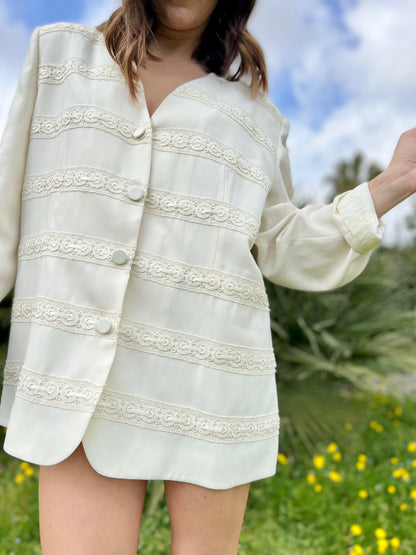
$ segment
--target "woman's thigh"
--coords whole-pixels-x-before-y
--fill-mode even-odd
[[[57,464],[48,466],[41,465],[39,469],[39,518],[42,555],[130,555],[136,555],[139,541],[140,525],[147,484],[147,480],[131,480],[106,477],[96,472],[91,466],[81,443],[67,459]]]
[[[171,550],[171,555],[236,555],[238,551],[239,539],[249,492],[250,483],[223,490],[217,490],[182,482],[165,480],[165,496],[170,519],[172,539]]]

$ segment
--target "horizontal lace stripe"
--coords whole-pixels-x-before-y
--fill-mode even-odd
[[[60,65],[52,64],[40,64],[38,67],[38,83],[59,84],[63,83],[69,75],[76,73],[81,75],[90,79],[109,80],[123,82],[125,81],[123,74],[118,70],[118,66],[101,65],[93,66],[89,66],[83,59],[76,57],[71,57],[66,59],[64,63]]]
[[[273,349],[257,349],[218,341],[191,334],[158,327],[130,320],[123,320],[120,325],[118,342],[121,346],[171,358],[178,359],[228,372],[251,375],[262,375],[275,373],[276,363]]]
[[[188,98],[213,108],[225,114],[238,124],[242,128],[258,143],[274,154],[277,146],[273,139],[262,129],[256,125],[252,118],[237,105],[228,104],[216,98],[211,96],[201,89],[197,87],[184,84],[172,93],[173,96]]]
[[[159,401],[107,389],[89,382],[39,373],[22,366],[20,362],[6,362],[5,371],[5,384],[16,387],[16,397],[33,403],[65,409],[92,412],[92,417],[137,426],[144,428],[183,435],[213,442],[232,443],[262,440],[279,435],[279,411],[255,416],[234,417],[218,415],[179,405]]]
[[[11,322],[32,322],[73,333],[95,335],[105,339],[117,337],[118,344],[124,347],[174,359],[178,359],[227,372],[254,375],[272,374],[276,372],[276,363],[273,348],[260,349],[222,342],[196,335],[159,327],[127,319],[120,320],[120,313],[84,307],[40,296],[33,298],[14,298],[11,313]],[[96,326],[101,317],[111,318],[113,326],[109,333],[101,334]]]
[[[60,133],[72,129],[90,127],[109,133],[130,144],[142,144],[151,142],[151,129],[148,125],[144,136],[138,139],[133,135],[138,125],[114,112],[93,105],[83,104],[70,106],[56,115],[37,115],[33,116],[31,126],[31,137],[37,139],[57,137]]]
[[[178,261],[165,258],[141,251],[135,258],[132,269],[134,275],[161,284],[198,293],[203,293],[263,310],[269,310],[268,298],[263,284],[255,281],[222,271],[211,268],[186,264]]]
[[[61,169],[45,174],[25,176],[22,193],[22,201],[46,196],[52,193],[81,192],[103,194],[124,202],[137,204],[137,201],[131,200],[127,194],[128,187],[135,185],[142,187],[145,197],[144,212],[166,217],[185,220],[207,225],[212,225],[238,231],[243,233],[250,237],[252,246],[257,236],[261,222],[250,213],[226,202],[199,196],[176,193],[153,187],[149,188],[140,182],[121,177],[113,173],[97,168],[85,166]]]
[[[226,202],[193,195],[187,195],[155,188],[151,187],[146,198],[144,211],[150,213],[165,217],[176,218],[208,225],[213,225],[233,230],[239,231],[249,236],[253,245],[257,236],[260,225],[260,221],[248,212],[236,207],[236,206]]]
[[[146,279],[161,284],[198,293],[203,293],[263,310],[268,310],[268,298],[263,284],[250,279],[212,268],[192,265],[144,252],[138,252],[135,246],[104,240],[93,236],[53,231],[49,231],[34,235],[22,237],[18,247],[18,260],[27,260],[47,256],[52,256],[72,260],[76,260],[114,267],[116,265],[112,259],[113,252],[118,249],[123,249],[127,252],[128,261],[119,269],[132,270],[132,277]]]
[[[95,409],[102,391],[102,386],[99,386],[89,381],[79,380],[59,377],[32,371],[18,363],[12,363],[6,362],[5,368],[4,381],[5,385],[13,386],[17,387],[16,396],[20,398],[33,403],[71,410],[83,411],[92,413]]]
[[[228,167],[244,178],[252,181],[260,185],[269,193],[271,185],[271,181],[261,167],[251,162],[231,147],[226,144],[219,141],[213,136],[200,132],[185,129],[155,128],[153,131],[153,147],[159,150],[192,155],[206,158]]]

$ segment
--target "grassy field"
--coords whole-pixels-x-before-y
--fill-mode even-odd
[[[319,448],[313,457],[300,450],[287,453],[281,445],[277,475],[252,484],[240,541],[239,555],[328,555],[380,553],[416,554],[416,413],[413,402],[409,400],[399,405],[380,395],[368,399],[368,411],[360,425],[354,428],[345,423],[349,432],[347,441],[340,445],[334,437]],[[38,528],[37,501],[37,484],[38,468],[13,458],[2,452],[0,456],[0,555],[40,555]],[[168,513],[163,499],[160,509],[154,515],[145,514],[143,518],[139,554],[169,555],[170,538]]]

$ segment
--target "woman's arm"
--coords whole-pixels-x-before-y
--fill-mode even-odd
[[[27,152],[29,143],[32,117],[37,94],[38,56],[38,38],[39,26],[32,33],[29,47],[23,64],[15,93],[10,106],[0,144],[0,301],[10,292],[15,282],[17,267],[17,252],[20,235],[21,201],[21,192],[25,173]]]
[[[402,134],[397,144],[391,161],[387,169],[372,180],[368,184],[370,192],[372,196],[377,216],[380,217],[392,208],[416,192],[416,127]]]
[[[288,150],[286,144],[290,123],[284,118],[281,123],[276,153],[276,173],[263,209],[259,231],[252,249],[252,253],[264,277],[276,284],[291,288],[312,291],[325,291],[339,287],[351,281],[363,271],[374,249],[379,245],[384,232],[384,226],[379,220],[375,205],[382,203],[382,192],[381,185],[377,185],[376,199],[374,200],[367,181],[351,190],[336,196],[331,204],[314,204],[299,208],[292,203],[293,191]],[[400,200],[400,195],[396,194],[395,199],[396,205]],[[394,175],[386,171],[385,178]]]

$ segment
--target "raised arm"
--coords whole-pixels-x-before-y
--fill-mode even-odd
[[[283,118],[280,132],[276,157],[276,175],[264,207],[259,231],[252,252],[264,277],[277,284],[300,290],[323,291],[339,287],[351,281],[363,271],[374,249],[379,245],[384,232],[384,226],[379,220],[379,216],[412,194],[416,189],[415,178],[416,152],[415,129],[402,135],[389,168],[378,177],[334,198],[333,202],[327,205],[319,204],[298,208],[292,204],[293,191],[288,151],[286,143],[290,124]]]

